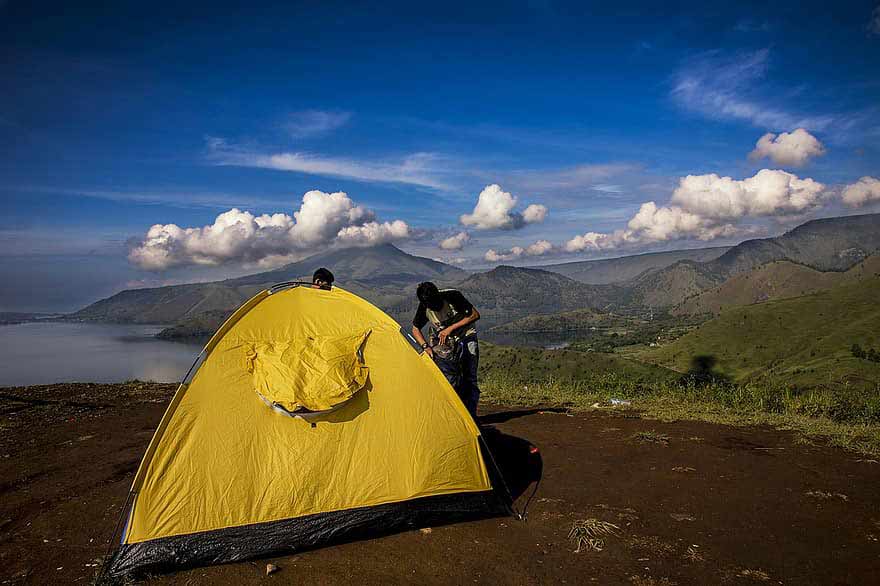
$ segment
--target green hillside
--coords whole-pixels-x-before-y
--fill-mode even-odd
[[[655,382],[671,380],[679,376],[670,370],[654,365],[627,359],[613,354],[596,352],[584,352],[565,350],[547,350],[536,348],[502,346],[481,342],[480,349],[480,377],[490,380],[497,377],[510,378],[526,382],[533,381],[545,381],[549,378],[568,380],[589,378],[599,375],[613,374],[631,381]]]
[[[840,385],[845,383],[855,387],[872,389],[880,385],[880,363],[853,356],[851,349],[855,343],[865,348],[880,348],[880,277],[872,276],[822,292],[795,298],[730,309],[672,343],[640,352],[637,358],[684,372],[691,368],[695,357],[707,356],[716,362],[717,372],[738,381],[753,380],[764,378],[779,380],[798,386]]]
[[[839,285],[880,275],[880,255],[873,255],[844,272],[832,271],[821,271],[789,261],[773,261],[747,273],[739,274],[727,280],[719,286],[687,299],[670,312],[674,315],[693,315],[707,313],[717,314],[730,308],[778,299],[791,298],[832,288]]]

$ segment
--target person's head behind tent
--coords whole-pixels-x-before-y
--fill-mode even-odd
[[[314,272],[312,284],[313,288],[317,288],[326,290],[330,290],[334,280],[334,276],[331,271],[323,267],[321,267]]]
[[[417,290],[417,297],[420,302],[424,303],[426,307],[434,311],[439,311],[443,305],[443,299],[436,285],[432,282],[423,282],[418,285]]]

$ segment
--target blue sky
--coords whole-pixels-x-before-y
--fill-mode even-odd
[[[427,7],[390,3],[374,6],[323,3],[76,3],[0,0],[0,199],[3,213],[0,225],[0,310],[71,310],[126,287],[210,279],[256,271],[333,247],[391,241],[410,252],[480,269],[501,262],[536,264],[735,242],[757,235],[776,234],[811,217],[878,211],[880,166],[880,13],[876,2],[687,4],[467,3]],[[180,229],[147,235],[154,223]],[[233,208],[239,210],[218,225],[215,218]],[[765,133],[773,133],[763,151],[756,146]],[[319,192],[304,206],[304,193]]]

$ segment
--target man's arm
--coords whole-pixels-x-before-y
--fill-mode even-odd
[[[480,318],[480,315],[476,308],[472,307],[470,315],[469,315],[440,331],[438,335],[440,345],[444,344],[448,336],[452,334],[456,330],[464,327],[476,321]]]
[[[413,336],[416,340],[424,349],[427,354],[433,358],[433,350],[427,343],[420,329],[413,325],[412,328],[412,332]]]
[[[448,292],[447,301],[457,308],[465,317],[445,328],[439,334],[439,341],[441,344],[445,343],[447,337],[457,330],[465,327],[478,320],[480,315],[476,308],[457,290]]]
[[[421,346],[425,349],[429,356],[433,357],[433,351],[427,343],[422,333],[421,329],[428,321],[424,305],[420,303],[413,321],[412,330],[412,335]]]

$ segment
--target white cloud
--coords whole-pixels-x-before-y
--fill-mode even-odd
[[[665,206],[659,207],[653,202],[648,202],[641,205],[638,213],[628,222],[625,234],[625,239],[633,242],[657,242],[681,239],[691,237],[701,240],[710,240],[722,236],[729,236],[736,232],[731,224],[718,224],[715,218],[707,218],[675,206]]]
[[[613,235],[594,232],[588,232],[582,235],[578,235],[567,241],[563,247],[566,252],[580,252],[586,250],[602,250],[616,248]]]
[[[845,204],[851,207],[860,207],[866,204],[880,201],[880,179],[868,176],[860,178],[858,182],[845,186],[841,194],[841,198]]]
[[[291,229],[291,235],[294,240],[308,245],[327,242],[345,226],[361,224],[373,219],[373,214],[361,206],[356,206],[346,193],[340,192],[329,194],[314,190],[304,194],[300,209],[294,213],[295,223]]]
[[[553,245],[549,241],[545,240],[539,240],[526,248],[526,254],[529,256],[541,256],[550,252],[553,250]]]
[[[445,250],[461,250],[470,239],[470,235],[466,231],[462,231],[441,241],[439,247]]]
[[[778,130],[801,127],[817,130],[825,129],[835,121],[833,116],[802,117],[765,104],[753,95],[753,86],[764,77],[768,67],[769,49],[763,49],[750,53],[742,54],[732,58],[723,55],[716,51],[704,53],[686,62],[674,76],[674,86],[670,96],[684,108],[695,111],[713,119],[737,119],[746,121],[756,126]]]
[[[350,226],[341,229],[337,235],[337,243],[346,246],[372,246],[406,238],[409,236],[410,230],[408,224],[401,220],[395,220],[391,222],[368,222],[362,225]]]
[[[548,240],[540,240],[524,248],[519,246],[515,246],[508,250],[504,251],[497,251],[493,249],[489,249],[485,254],[484,259],[489,262],[501,262],[519,259],[525,256],[542,256],[551,252],[555,249]]]
[[[328,246],[368,246],[409,237],[409,227],[404,221],[377,222],[372,212],[355,204],[343,191],[330,194],[318,191],[311,191],[304,194],[301,206],[292,216],[283,213],[256,215],[234,208],[218,215],[213,224],[198,228],[183,228],[174,224],[156,224],[150,228],[144,238],[131,249],[128,257],[130,262],[146,270],[161,270],[184,265],[217,265],[239,263],[267,267],[298,259]]]
[[[547,208],[539,204],[533,204],[527,207],[523,213],[513,212],[517,202],[517,198],[509,193],[502,190],[498,184],[492,184],[485,187],[479,195],[477,203],[471,214],[464,214],[460,218],[461,223],[466,226],[472,226],[477,229],[518,229],[527,224],[542,222],[546,216]]]
[[[503,251],[499,252],[493,249],[488,249],[484,256],[484,259],[489,262],[500,262],[512,260],[520,258],[525,250],[521,247],[516,246],[508,251]]]
[[[717,219],[738,219],[743,217],[774,216],[799,213],[819,205],[825,186],[809,178],[801,179],[794,175],[783,171],[763,169],[754,176],[743,180],[735,180],[729,177],[720,177],[716,174],[690,175],[680,179],[679,185],[673,193],[671,203],[679,206],[686,211],[708,218]]]
[[[472,214],[465,214],[460,217],[461,223],[468,226],[473,226],[479,229],[508,228],[513,227],[513,217],[511,213],[517,202],[516,198],[509,193],[502,191],[499,185],[493,184],[488,186],[479,194],[477,203]]]
[[[404,183],[442,190],[449,188],[438,178],[443,172],[435,166],[440,157],[431,153],[415,153],[395,161],[366,161],[335,157],[327,157],[304,152],[291,152],[268,154],[248,148],[233,146],[221,138],[209,137],[206,139],[208,150],[208,160],[217,165],[260,168],[322,176],[347,178],[367,182]]]
[[[546,206],[539,204],[531,204],[526,207],[522,214],[523,221],[527,224],[544,222],[548,210]]]
[[[351,113],[347,112],[338,112],[314,110],[307,110],[291,114],[288,120],[284,125],[286,129],[293,138],[303,139],[321,135],[337,129],[347,124],[351,117]]]
[[[802,166],[812,157],[817,157],[825,154],[825,148],[818,139],[803,128],[799,128],[790,133],[782,133],[778,135],[771,133],[764,134],[758,141],[755,148],[749,155],[751,159],[755,160],[767,157],[777,164],[787,166]]]
[[[730,237],[745,231],[736,224],[746,217],[768,217],[783,219],[805,213],[821,205],[825,195],[825,186],[809,178],[801,179],[785,171],[763,169],[751,178],[738,180],[713,174],[688,176],[681,178],[668,206],[658,206],[654,201],[643,203],[624,229],[608,233],[589,232],[576,236],[565,243],[562,248],[568,252],[607,250],[684,239],[712,240],[722,237]]]

